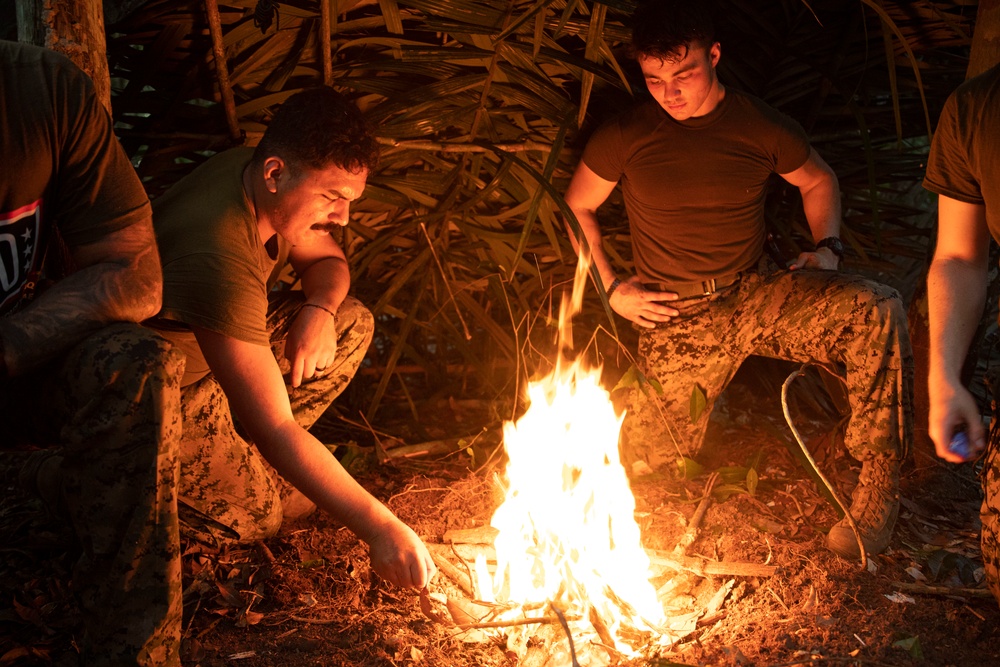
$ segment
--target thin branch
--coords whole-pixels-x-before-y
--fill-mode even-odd
[[[830,494],[843,511],[853,531],[859,545],[861,570],[867,569],[867,555],[858,526],[849,509],[840,498],[833,486],[819,468],[808,449],[793,422],[787,400],[787,393],[792,381],[800,375],[805,375],[801,367],[788,376],[782,386],[781,399],[784,416],[795,439],[813,470],[826,487]]]
[[[451,288],[449,277],[445,272],[436,252],[433,242],[430,237],[425,224],[421,220],[420,227],[426,237],[434,260],[441,274],[444,285],[449,295],[449,300],[455,305],[455,309],[462,326],[464,335],[467,341],[471,340],[472,336],[459,308]]]
[[[533,141],[527,141],[516,143],[502,143],[492,144],[492,148],[480,144],[464,143],[440,142],[421,140],[407,140],[401,141],[385,137],[378,137],[377,140],[381,145],[406,149],[436,151],[450,153],[483,153],[494,152],[494,148],[505,152],[514,153],[532,151],[550,152],[553,147],[549,144]]]

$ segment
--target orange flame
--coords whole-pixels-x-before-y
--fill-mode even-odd
[[[476,564],[481,596],[525,606],[550,603],[568,616],[587,619],[592,606],[607,625],[619,653],[634,654],[620,634],[625,622],[640,631],[651,631],[664,622],[664,613],[650,579],[650,561],[640,542],[640,530],[634,519],[635,501],[617,450],[622,418],[615,414],[608,392],[600,386],[600,369],[584,369],[579,359],[567,365],[559,361],[551,375],[528,386],[528,411],[515,423],[504,424],[504,443],[508,456],[506,497],[490,522],[499,532],[495,540],[497,570],[491,579],[482,562]],[[581,305],[588,261],[581,255],[572,299],[564,299],[559,315],[563,349],[568,347],[570,319]]]

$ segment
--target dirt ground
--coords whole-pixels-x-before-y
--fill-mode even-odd
[[[903,507],[892,545],[863,570],[824,549],[824,535],[837,517],[795,456],[793,442],[778,409],[747,408],[754,401],[744,395],[717,409],[699,470],[689,468],[687,478],[667,469],[632,480],[644,547],[670,553],[689,526],[713,472],[718,474],[696,540],[686,549],[687,563],[708,562],[765,564],[776,569],[768,576],[738,576],[661,568],[653,582],[671,613],[691,620],[686,634],[670,647],[639,646],[638,657],[618,660],[618,664],[663,667],[674,665],[1000,665],[1000,609],[983,588],[978,545],[978,488],[973,464],[948,468],[923,451],[914,452],[903,478]],[[422,609],[418,592],[392,588],[370,571],[365,548],[350,532],[320,514],[289,525],[266,543],[221,552],[185,543],[185,666],[304,667],[312,665],[502,667],[572,664],[548,658],[552,642],[563,640],[558,626],[543,626],[529,642],[529,654],[520,659],[506,649],[503,629],[478,641],[453,627],[445,601],[468,599],[453,579],[439,572]],[[74,549],[70,534],[42,514],[38,503],[17,490],[16,476],[24,451],[0,456],[4,499],[0,509],[0,665],[75,665],[80,622],[69,585]],[[443,544],[445,532],[485,526],[502,497],[495,481],[499,460],[488,447],[477,445],[448,455],[401,458],[381,464],[374,448],[341,447],[342,458],[363,484],[431,544]],[[858,474],[817,420],[800,425],[821,467],[846,491]],[[453,399],[433,408],[434,422],[469,429],[476,418]],[[431,435],[448,435],[444,426]]]

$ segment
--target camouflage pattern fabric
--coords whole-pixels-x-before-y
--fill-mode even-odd
[[[180,667],[182,608],[179,532],[211,544],[254,541],[276,533],[282,517],[276,476],[254,447],[238,435],[226,398],[212,375],[182,390],[183,356],[151,330],[121,323],[83,340],[57,367],[0,386],[0,410],[31,442],[62,443],[60,473],[39,490],[43,498],[60,497],[58,512],[69,517],[85,551],[73,573],[87,628],[81,663],[93,667]],[[337,312],[338,348],[336,363],[294,390],[288,387],[296,421],[309,428],[350,381],[362,361],[373,334],[373,317],[361,303],[349,297]],[[275,351],[283,351],[284,337],[303,300],[301,293],[285,292],[274,295],[268,323]],[[31,425],[21,415],[32,415]]]
[[[1000,602],[1000,434],[994,419],[981,473],[981,480],[984,498],[981,505],[980,516],[982,525],[981,534],[981,553],[984,565],[986,582],[997,601]]]
[[[983,460],[983,467],[980,474],[983,496],[980,512],[981,524],[981,553],[984,565],[986,583],[998,602],[1000,602],[1000,371],[993,369],[987,373],[987,384],[992,394],[992,417],[986,451]]]
[[[212,374],[185,388],[182,393],[183,433],[181,447],[180,515],[183,533],[209,544],[229,542],[251,542],[276,534],[283,516],[278,490],[284,484],[255,448],[242,437],[231,415],[227,399]],[[359,301],[348,296],[337,312],[338,347],[335,363],[294,389],[286,383],[295,420],[308,429],[347,387],[362,362],[373,334],[374,322],[372,315]],[[268,324],[273,350],[287,381],[289,366],[283,355],[285,337],[304,300],[301,291],[273,292],[270,301]]]
[[[40,490],[43,497],[59,499],[53,510],[70,520],[83,551],[73,570],[74,589],[80,602],[86,632],[82,646],[82,664],[94,667],[133,665],[179,667],[182,603],[177,511],[178,445],[180,439],[179,396],[184,357],[156,334],[133,323],[112,325],[85,338],[64,357],[36,373],[0,383],[0,407],[6,423],[20,424],[20,434],[34,442],[63,446],[51,482],[53,489]]]
[[[895,290],[872,281],[832,271],[806,270],[772,272],[765,270],[745,275],[736,285],[707,296],[671,302],[681,315],[653,330],[642,329],[639,341],[638,370],[662,384],[663,392],[633,390],[631,404],[622,429],[622,457],[626,467],[641,459],[654,468],[682,455],[694,456],[701,447],[713,404],[749,354],[819,365],[845,381],[852,411],[844,442],[851,455],[859,459],[872,453],[895,452],[903,458],[913,433],[912,398],[913,364],[904,309]],[[694,422],[691,418],[691,399],[696,385],[707,400],[704,409]],[[780,401],[780,395],[765,399]]]

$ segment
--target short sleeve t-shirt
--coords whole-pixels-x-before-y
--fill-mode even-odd
[[[942,112],[933,140],[923,187],[933,192],[967,203],[986,206],[986,222],[994,239],[1000,241],[1000,64],[984,73],[965,82],[949,97]]]
[[[39,267],[52,224],[57,227],[64,242],[71,248],[96,242],[108,235],[149,217],[149,200],[129,160],[113,133],[111,117],[97,98],[91,80],[66,57],[43,48],[0,40],[0,157],[4,176],[0,177],[0,314],[15,306],[29,272]]]
[[[289,246],[278,234],[266,244],[261,241],[256,216],[243,188],[242,175],[252,156],[252,148],[235,148],[212,157],[154,201],[153,219],[163,267],[164,284],[163,307],[158,317],[149,324],[187,353],[187,365],[183,385],[191,384],[210,371],[190,327],[196,326],[256,345],[269,345],[267,325],[268,292],[275,283],[288,256]]]
[[[587,144],[582,161],[601,178],[621,185],[630,227],[637,274],[645,282],[671,283],[704,280],[744,270],[754,265],[762,252],[765,233],[763,209],[770,175],[793,172],[807,161],[810,150],[807,135],[795,121],[757,99],[730,88],[712,113],[678,122],[651,99],[601,127]]]

